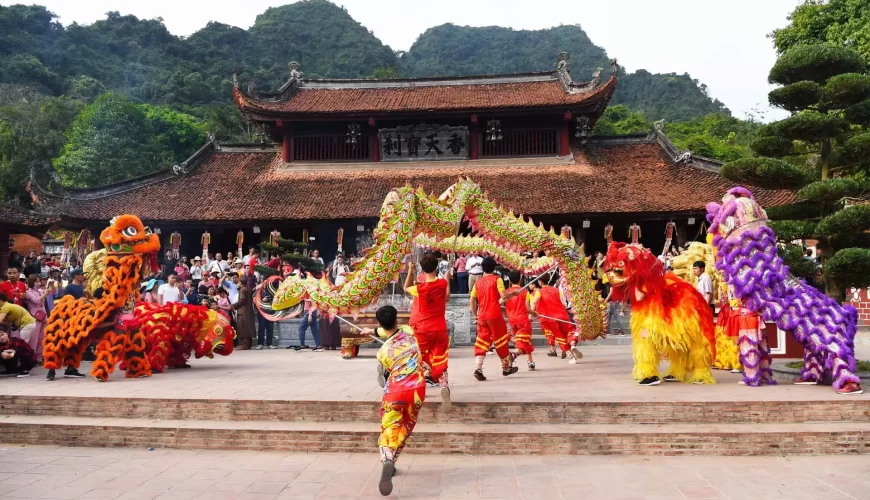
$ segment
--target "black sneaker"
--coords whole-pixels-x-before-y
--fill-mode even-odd
[[[29,377],[30,375],[29,371],[22,371],[17,374],[17,378],[22,378]]]
[[[561,354],[561,359],[566,359],[567,356],[566,351],[562,351]]]
[[[323,352],[324,349],[321,347],[316,347],[311,351],[314,352]]]
[[[440,385],[439,383],[430,377],[426,377],[426,386],[431,388],[435,387],[439,387]]]
[[[473,376],[479,381],[483,381],[487,380],[482,371],[480,370],[475,370]]]
[[[556,352],[554,351],[548,351],[547,356],[553,357],[557,357],[558,356]]]
[[[534,362],[530,362],[529,364],[528,362],[528,367],[529,371],[535,371],[536,369],[536,367]]]
[[[64,377],[67,378],[83,378],[87,377],[85,375],[80,373],[77,369],[71,367],[67,367],[64,373]]]
[[[507,371],[503,371],[503,376],[508,376],[517,373],[519,370],[519,368],[515,366],[513,366]]]
[[[56,373],[54,369],[49,369],[46,378],[47,381],[54,381],[55,379]]]
[[[665,375],[667,376],[663,377],[663,381],[668,382],[679,382],[679,380],[675,377],[672,375]]]
[[[648,386],[659,385],[661,382],[659,378],[657,377],[648,377],[638,382],[638,385],[644,386]]]
[[[395,465],[390,461],[385,461],[382,466],[382,472],[379,484],[379,492],[384,496],[390,495],[393,489],[392,478],[395,472]]]

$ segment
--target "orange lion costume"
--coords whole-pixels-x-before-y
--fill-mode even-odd
[[[708,384],[715,383],[710,367],[715,355],[715,340],[712,309],[704,301],[702,295],[691,285],[670,272],[666,273],[662,264],[649,250],[640,245],[612,242],[609,247],[604,267],[609,281],[620,293],[631,301],[631,323],[634,365],[633,376],[640,385],[656,385],[660,383],[659,362],[663,357],[670,362],[669,372],[663,380]]]
[[[49,379],[53,379],[54,371],[64,366],[76,369],[80,366],[83,353],[91,343],[96,343],[96,359],[93,364],[91,375],[101,381],[106,381],[117,361],[123,361],[127,377],[149,376],[151,372],[146,355],[146,339],[139,330],[131,333],[123,327],[116,328],[116,320],[122,310],[131,311],[135,302],[139,299],[139,287],[147,259],[152,263],[160,247],[159,238],[143,225],[138,217],[131,215],[122,215],[111,220],[109,227],[102,231],[100,239],[106,250],[101,293],[95,298],[76,299],[71,296],[66,296],[57,301],[47,321],[43,355],[45,368],[49,369]]]

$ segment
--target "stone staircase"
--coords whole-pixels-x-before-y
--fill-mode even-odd
[[[451,413],[442,413],[437,401],[426,401],[408,448],[410,452],[433,454],[596,454],[654,455],[749,455],[870,454],[870,399],[843,399],[822,401],[564,402],[456,402]],[[379,428],[379,403],[360,401],[307,401],[25,396],[0,395],[0,429],[7,443],[39,445],[317,452],[375,452]]]

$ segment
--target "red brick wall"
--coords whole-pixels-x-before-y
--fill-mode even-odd
[[[847,290],[846,299],[847,303],[851,303],[858,311],[858,326],[870,326],[870,288],[866,289],[860,289],[852,288]]]

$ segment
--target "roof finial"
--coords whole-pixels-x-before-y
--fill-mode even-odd
[[[592,73],[593,79],[591,83],[591,87],[594,88],[600,85],[601,81],[601,72],[603,68],[599,66],[593,74]]]
[[[255,92],[256,88],[256,84],[255,79],[251,79],[248,84],[247,90],[247,94],[252,96]]]
[[[654,123],[654,130],[659,131],[663,131],[664,126],[665,122],[665,119],[661,119],[655,122]]]
[[[557,70],[567,70],[568,62],[570,57],[568,52],[561,52],[558,56],[556,62],[555,67],[556,65]]]
[[[238,76],[239,72],[237,70],[232,72],[232,80],[234,88],[238,88],[239,86],[239,81]]]
[[[609,61],[609,63],[611,67],[611,76],[613,77],[617,77],[620,67],[618,63],[616,58],[614,58]]]
[[[294,61],[288,62],[288,67],[290,71],[290,79],[302,80],[303,73],[301,70],[301,63]]]

